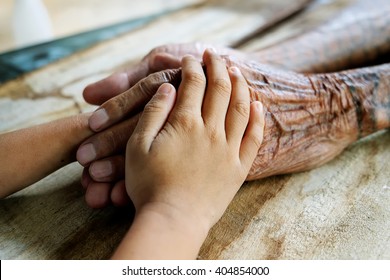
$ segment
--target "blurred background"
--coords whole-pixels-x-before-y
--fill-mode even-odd
[[[164,10],[173,8],[190,3],[202,2],[195,0],[149,0],[145,1],[125,0],[31,0],[1,0],[0,5],[0,53],[42,42],[82,32],[150,14],[157,13]]]

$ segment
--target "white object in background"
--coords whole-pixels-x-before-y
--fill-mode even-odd
[[[15,2],[12,21],[13,33],[16,45],[20,47],[50,40],[53,38],[53,35],[51,23],[47,10],[41,0],[15,0]]]

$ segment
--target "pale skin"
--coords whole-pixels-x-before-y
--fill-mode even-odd
[[[130,138],[127,143],[125,165],[126,182],[124,190],[127,197],[132,200],[136,209],[136,214],[133,224],[114,254],[112,259],[194,259],[210,229],[220,218],[244,181],[247,175],[263,139],[264,115],[261,103],[257,101],[250,104],[249,91],[245,79],[236,67],[227,68],[223,60],[210,49],[204,55],[204,63],[207,70],[206,76],[201,65],[193,56],[185,56],[181,62],[183,66],[182,81],[178,90],[169,84],[164,83],[146,106]],[[33,183],[59,168],[73,161],[76,147],[93,133],[88,127],[88,114],[71,117],[46,124],[0,135],[1,177],[0,185],[1,197],[9,195]],[[23,170],[22,174],[17,170]]]

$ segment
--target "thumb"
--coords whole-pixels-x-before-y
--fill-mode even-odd
[[[88,85],[83,92],[83,96],[86,102],[95,105],[100,105],[110,99],[127,90],[137,83],[140,80],[148,75],[148,66],[146,62],[140,62],[138,65],[126,71],[115,73],[104,79]]]
[[[265,121],[264,109],[262,104],[260,101],[256,101],[251,104],[250,109],[250,113],[249,122],[247,127],[243,138],[241,143],[240,154],[240,158],[244,166],[247,168],[248,172],[252,164],[256,157],[263,140]]]
[[[157,53],[150,59],[149,64],[149,68],[152,73],[168,69],[176,69],[181,67],[181,57],[175,56],[168,53]]]
[[[145,107],[131,138],[138,138],[137,143],[141,143],[144,149],[148,150],[154,140],[157,136],[164,125],[174,105],[176,97],[176,90],[172,85],[168,83],[163,83],[158,89],[156,93],[148,103]]]

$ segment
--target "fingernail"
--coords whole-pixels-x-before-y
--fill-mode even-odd
[[[90,172],[93,178],[98,179],[102,179],[112,174],[112,166],[110,161],[99,161],[101,162],[96,162],[92,164],[90,168]]]
[[[89,120],[89,125],[92,130],[96,131],[100,129],[104,124],[108,122],[109,118],[109,117],[105,109],[99,109],[93,113]]]
[[[183,64],[183,60],[188,59],[193,60],[196,58],[194,56],[190,54],[187,54],[182,57],[182,62]]]
[[[163,84],[158,88],[157,93],[164,94],[168,94],[172,92],[172,85],[168,83],[165,83]]]
[[[230,71],[235,74],[237,75],[241,75],[241,73],[240,69],[235,66],[231,66],[233,67],[230,67]]]
[[[216,54],[216,49],[213,47],[209,48],[208,47],[208,51],[213,54]]]
[[[262,113],[263,111],[263,106],[261,102],[259,101],[255,101],[255,105],[257,110]]]
[[[78,149],[76,156],[77,159],[80,164],[84,165],[92,161],[96,158],[96,151],[93,145],[94,144],[89,143],[82,146]]]

